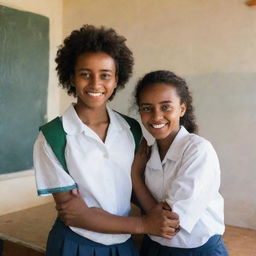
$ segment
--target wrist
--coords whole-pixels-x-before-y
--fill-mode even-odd
[[[141,217],[137,217],[136,233],[137,234],[145,234],[145,220],[144,216],[139,216]]]
[[[136,174],[132,174],[132,182],[136,184],[139,184],[144,183],[144,174],[134,173]]]

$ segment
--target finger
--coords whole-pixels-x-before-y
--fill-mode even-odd
[[[72,195],[79,196],[79,193],[77,188],[71,190]]]
[[[180,227],[176,228],[175,229],[175,233],[178,233],[180,231]]]
[[[175,213],[169,210],[164,209],[164,215],[168,218],[174,220],[179,220],[179,216]]]
[[[173,236],[168,234],[164,234],[162,237],[166,238],[170,240],[174,237]]]
[[[163,209],[171,211],[171,207],[169,206],[167,202],[163,201],[165,202],[162,202],[162,205]]]
[[[172,220],[168,219],[166,223],[166,226],[170,227],[174,229],[179,225],[179,221],[175,220]]]
[[[164,228],[163,231],[164,234],[170,235],[174,236],[176,233],[175,229],[173,228]]]

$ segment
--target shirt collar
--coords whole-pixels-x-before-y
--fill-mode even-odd
[[[74,108],[75,104],[71,104],[71,105],[64,113],[62,117],[63,127],[66,133],[70,135],[73,135],[78,134],[84,132],[82,131],[88,132],[89,127],[81,121]],[[111,109],[107,106],[107,110],[110,120],[110,124],[108,129],[110,129],[113,131],[118,131],[123,130],[123,126],[122,125],[128,126],[129,127],[128,123],[124,120],[125,121],[120,124],[117,114]]]
[[[76,104],[71,104],[69,108],[65,111],[62,117],[63,127],[66,133],[70,135],[74,135],[80,133],[84,130],[84,124],[79,117],[76,112],[74,107],[75,105]]]
[[[162,170],[162,165],[158,149],[157,143],[156,140],[152,146],[151,150],[151,154],[150,158],[147,163],[147,166],[153,169],[160,170]]]
[[[110,121],[109,129],[110,129],[117,132],[121,131],[128,127],[129,129],[130,127],[126,120],[119,114],[115,111],[114,111],[110,108],[107,105],[107,110],[109,115]]]
[[[186,144],[189,133],[185,128],[183,125],[180,129],[173,141],[167,152],[163,161],[164,164],[168,158],[170,160],[176,161],[180,159],[182,154],[184,150],[184,145]]]
[[[162,162],[161,161],[158,149],[157,142],[155,141],[152,147],[151,152],[151,156],[147,164],[150,167],[154,169],[162,169],[162,164],[166,164],[167,159],[174,161],[176,161],[181,158],[182,154],[184,150],[184,145],[186,144],[189,133],[185,128],[186,127],[182,126],[181,127],[175,138],[172,143],[167,152]]]

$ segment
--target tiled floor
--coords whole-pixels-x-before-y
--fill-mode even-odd
[[[38,251],[43,251],[46,243],[47,235],[56,216],[56,212],[53,204],[46,204],[41,206],[36,207],[10,214],[6,215],[0,217],[0,239],[6,239],[10,240],[14,239],[16,242],[25,244],[34,248]],[[256,230],[253,230],[230,226],[226,226],[226,231],[224,235],[224,240],[228,248],[230,256],[256,256]]]

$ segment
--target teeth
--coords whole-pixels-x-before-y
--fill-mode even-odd
[[[98,97],[102,95],[103,93],[100,92],[96,93],[89,92],[87,93],[91,96]]]
[[[153,128],[159,129],[164,127],[166,125],[164,124],[157,124],[159,125],[155,124],[152,124]]]

